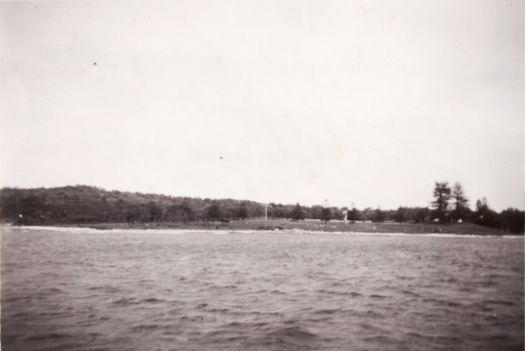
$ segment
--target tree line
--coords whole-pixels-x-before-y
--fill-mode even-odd
[[[430,207],[400,207],[394,210],[384,210],[377,208],[358,209],[353,207],[306,206],[274,203],[264,204],[252,201],[167,196],[156,194],[146,194],[134,192],[107,191],[100,188],[88,186],[70,186],[54,188],[36,188],[32,189],[4,188],[0,189],[0,219],[5,222],[30,225],[109,223],[141,223],[219,221],[241,220],[264,217],[265,213],[271,219],[288,219],[294,221],[313,219],[327,222],[331,220],[342,220],[346,217],[348,221],[395,222],[429,223],[434,222],[448,223],[455,222],[470,222],[499,229],[505,232],[524,232],[524,211],[510,208],[498,213],[490,208],[486,199],[477,200],[474,211],[469,207],[469,203],[461,183],[455,183],[451,188],[447,182],[436,182],[433,193],[433,200]]]
[[[434,198],[433,204],[433,220],[440,222],[461,222],[466,221],[481,225],[499,229],[506,232],[523,233],[524,229],[525,212],[514,208],[508,208],[498,213],[494,210],[490,208],[486,198],[476,200],[474,211],[470,208],[468,199],[461,183],[455,182],[451,187],[447,181],[442,182],[435,182],[433,194]]]

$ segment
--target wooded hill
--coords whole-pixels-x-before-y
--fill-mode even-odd
[[[241,201],[229,199],[217,200],[183,197],[173,197],[164,195],[114,191],[107,191],[100,188],[89,186],[68,186],[55,188],[38,188],[30,189],[4,188],[0,190],[0,200],[1,218],[16,221],[22,216],[24,224],[36,224],[128,222],[182,222],[213,219],[234,218],[263,215],[263,208],[261,204],[249,201]]]
[[[224,221],[263,217],[265,212],[265,204],[241,200],[180,197],[132,192],[110,191],[90,186],[78,185],[52,188],[34,188],[30,189],[10,188],[0,189],[0,219],[4,222],[27,225],[47,225],[103,223],[147,223],[174,222],[183,223],[201,221]],[[398,222],[429,223],[436,219],[436,211],[425,207],[400,207],[396,210],[384,210],[368,208],[361,210],[353,208],[348,210],[349,221]],[[464,215],[464,220],[491,227],[507,232],[523,232],[524,212],[516,209],[509,209],[498,213],[492,210],[486,204],[475,211],[468,210]],[[268,218],[286,218],[296,221],[307,218],[328,221],[334,219],[343,219],[343,212],[348,208],[313,206],[287,205],[271,203],[268,207]],[[443,222],[452,220],[446,217]]]

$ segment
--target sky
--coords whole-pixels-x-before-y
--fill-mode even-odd
[[[309,0],[101,1],[0,2],[0,186],[47,187],[82,184],[113,190],[149,192],[181,196],[245,199],[264,202],[315,204],[366,207],[430,206],[434,181],[462,182],[472,207],[483,196],[496,211],[512,206],[524,209],[524,79],[524,2],[508,0],[370,1]]]

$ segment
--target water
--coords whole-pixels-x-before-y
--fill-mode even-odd
[[[524,350],[524,238],[438,237],[427,236],[303,234],[297,233],[166,233],[139,231],[99,231],[79,230],[63,231],[3,228],[2,240],[2,349],[7,350],[369,350]]]

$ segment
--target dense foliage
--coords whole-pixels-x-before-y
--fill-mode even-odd
[[[5,222],[28,225],[76,224],[85,223],[135,223],[217,221],[242,220],[249,218],[262,218],[265,212],[265,205],[257,202],[222,199],[217,200],[115,191],[107,191],[103,189],[89,186],[68,186],[55,188],[38,188],[30,189],[8,188],[0,189],[0,219]],[[434,209],[423,207],[400,207],[396,210],[385,210],[369,208],[362,209],[315,206],[287,205],[270,203],[267,209],[269,218],[286,218],[297,221],[307,219],[315,219],[325,221],[344,219],[345,211],[349,221],[394,222],[424,223],[437,221],[448,222],[467,221],[509,232],[519,233],[524,231],[524,211],[510,208],[499,213],[491,209],[485,199],[477,201],[475,211],[470,210],[464,191],[457,182],[450,191],[446,183],[436,183]]]

